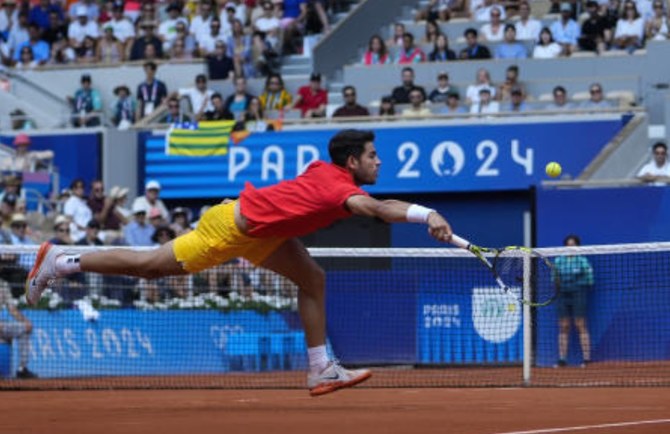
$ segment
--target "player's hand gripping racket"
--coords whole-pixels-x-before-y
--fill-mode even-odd
[[[454,234],[451,238],[451,243],[469,251],[474,255],[491,271],[496,282],[504,292],[524,304],[534,307],[546,306],[557,298],[559,290],[559,285],[555,279],[554,266],[549,260],[534,250],[520,246],[509,246],[501,248],[488,248],[475,245],[464,239]],[[527,276],[529,280],[530,288],[529,294],[525,298],[523,289],[524,279],[524,267],[529,267]],[[492,256],[492,260],[487,259],[487,255]]]

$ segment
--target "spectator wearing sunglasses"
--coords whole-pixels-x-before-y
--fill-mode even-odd
[[[345,104],[336,109],[332,116],[335,117],[345,117],[368,116],[370,115],[368,109],[358,104],[356,98],[356,89],[352,86],[344,86],[342,94],[344,98]]]

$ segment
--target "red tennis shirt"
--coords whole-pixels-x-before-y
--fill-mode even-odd
[[[248,182],[240,195],[241,214],[247,218],[249,235],[260,237],[274,236],[291,238],[303,236],[330,225],[336,221],[350,216],[351,212],[345,206],[346,199],[354,195],[369,195],[355,184],[352,175],[345,169],[330,163],[316,161],[309,165],[306,171],[295,179],[283,181],[275,185],[258,189]]]

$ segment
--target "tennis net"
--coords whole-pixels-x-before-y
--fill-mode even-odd
[[[658,243],[570,248],[538,249],[553,262],[560,256],[583,257],[592,269],[592,277],[576,276],[586,282],[580,295],[564,293],[550,306],[532,309],[501,293],[488,271],[470,253],[457,249],[310,249],[327,274],[328,349],[346,366],[373,366],[375,374],[365,387],[600,386],[670,386],[670,243]],[[33,325],[28,335],[8,308],[0,316],[0,389],[165,388],[299,388],[305,386],[306,350],[297,305],[297,288],[286,279],[238,260],[195,275],[152,280],[79,274],[57,282],[56,291],[47,291],[37,307],[29,308],[20,297],[24,272],[35,256],[36,247],[1,246],[2,269],[0,294],[15,293],[14,305]],[[533,275],[531,262],[529,276],[537,290],[553,285],[552,275]],[[15,372],[25,363],[39,379],[18,379]],[[566,352],[561,356],[561,340]]]

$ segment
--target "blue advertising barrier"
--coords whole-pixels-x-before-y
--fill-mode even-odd
[[[50,312],[25,310],[25,315],[33,322],[34,330],[31,339],[31,355],[30,368],[44,378],[82,376],[160,375],[206,373],[221,373],[231,371],[251,371],[285,369],[304,369],[306,363],[303,331],[290,329],[284,316],[293,314],[243,312],[223,313],[211,311],[140,311],[132,310],[102,311],[99,321],[85,322],[78,310],[66,310]]]
[[[576,176],[623,126],[623,119],[610,119],[574,122],[559,121],[538,123],[425,127],[375,127],[377,151],[382,161],[382,166],[377,184],[368,188],[371,193],[410,193],[452,191],[472,191],[525,189],[545,178],[544,167],[548,161],[561,160],[564,173]],[[139,179],[155,179],[161,182],[163,198],[204,198],[237,197],[248,180],[257,187],[270,185],[282,180],[295,178],[315,159],[328,159],[327,144],[337,129],[272,132],[253,134],[240,143],[229,147],[229,155],[222,157],[181,157],[165,155],[165,137],[142,133],[139,142],[144,144],[145,173]]]

